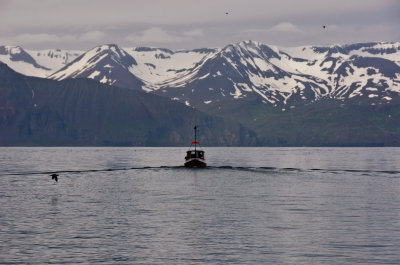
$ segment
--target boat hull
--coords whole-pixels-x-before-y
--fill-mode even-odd
[[[205,162],[199,159],[191,159],[187,160],[184,164],[185,167],[193,168],[194,167],[205,168],[207,166]]]

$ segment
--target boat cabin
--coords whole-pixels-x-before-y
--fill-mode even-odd
[[[193,158],[199,158],[204,160],[204,151],[198,150],[188,150],[185,158],[187,160]]]
[[[196,131],[198,127],[197,128],[197,124],[194,128],[195,136],[191,146],[194,145],[194,150],[190,150],[190,148],[189,149],[186,153],[184,166],[187,167],[191,168],[196,167],[203,168],[207,166],[204,156],[205,152],[202,150],[197,150],[197,145],[199,145],[199,143],[197,140],[197,136]]]

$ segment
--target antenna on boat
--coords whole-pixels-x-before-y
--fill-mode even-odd
[[[194,141],[195,145],[195,150],[196,152],[197,138],[197,130],[198,126],[196,125],[194,126],[195,136],[195,143]]]

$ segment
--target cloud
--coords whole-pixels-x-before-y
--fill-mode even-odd
[[[0,0],[0,44],[9,44],[38,49],[55,47],[79,49],[89,48],[106,42],[129,46],[130,45],[166,46],[171,49],[183,49],[207,47],[221,47],[227,44],[249,39],[271,44],[292,46],[333,42],[348,43],[364,40],[375,41],[398,41],[400,37],[398,26],[400,22],[400,7],[399,0],[338,0],[332,1],[310,0],[295,1],[291,0],[251,0],[245,1],[217,0],[192,1],[182,0],[148,0],[144,1],[116,0],[112,1],[106,0],[45,0],[37,1],[15,0]]]
[[[96,30],[94,31],[90,31],[80,35],[79,37],[78,35],[78,39],[82,41],[100,41],[104,40],[107,36],[107,34],[101,31]]]
[[[152,27],[147,29],[146,29],[130,35],[126,37],[127,42],[128,41],[134,42],[149,43],[168,43],[181,41],[183,39],[175,34],[170,33],[163,29],[158,27]]]
[[[125,37],[125,40],[134,43],[139,43],[143,44],[148,43],[175,43],[188,41],[204,36],[204,33],[202,29],[197,29],[182,31],[170,31],[163,29],[159,27],[152,27],[129,35]]]
[[[288,32],[295,32],[300,33],[303,31],[301,30],[293,24],[289,22],[283,22],[274,26],[267,30],[268,31]]]
[[[204,32],[203,29],[193,29],[195,30],[185,31],[184,30],[183,35],[187,37],[194,38],[198,37],[202,37],[204,36]]]
[[[24,33],[17,35],[10,40],[11,44],[19,45],[22,43],[25,45],[29,45],[42,44],[44,43],[52,45],[61,45],[67,43],[88,43],[88,42],[96,44],[100,43],[108,36],[104,32],[100,31],[89,31],[84,33],[72,34],[62,34],[40,33]]]
[[[63,42],[67,41],[67,42],[75,40],[74,36],[69,35],[65,35],[61,36],[54,34],[43,33],[33,34],[29,33],[26,33],[22,34],[16,35],[13,42],[28,44],[47,43],[52,43]]]
[[[243,32],[248,33],[303,33],[303,31],[293,24],[289,22],[281,22],[271,27],[265,28],[259,28],[247,29],[243,30]]]

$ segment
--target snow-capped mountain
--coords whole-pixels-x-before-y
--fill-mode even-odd
[[[122,49],[120,49],[117,45],[109,44],[96,47],[83,54],[70,63],[53,74],[49,76],[50,79],[61,80],[69,78],[89,78],[94,79],[106,84],[122,87],[139,88],[143,85],[143,82],[129,71],[133,66],[137,64],[136,60],[130,55]]]
[[[36,51],[26,50],[38,64],[43,66],[46,68],[50,69],[49,73],[46,73],[46,77],[70,63],[83,53],[83,51],[75,50],[48,49],[44,50]]]
[[[326,97],[331,98],[344,99],[356,97],[367,97],[373,100],[383,100],[390,101],[392,97],[400,95],[400,43],[392,44],[365,44],[342,46],[318,47],[281,48],[274,46],[269,46],[249,41],[228,46],[208,56],[207,60],[200,63],[184,76],[169,83],[159,84],[156,93],[165,95],[196,106],[203,104],[210,104],[228,99],[237,100],[242,98],[258,96],[266,103],[275,105],[284,104],[295,104],[299,102],[310,102]]]
[[[36,51],[29,50],[25,50],[18,46],[0,46],[0,61],[7,64],[16,71],[25,75],[31,76],[42,77],[46,77],[63,67],[72,61],[81,54],[84,52],[80,51],[71,51],[56,49],[51,49]]]
[[[188,51],[180,51],[174,52],[170,50],[166,49],[143,47],[137,47],[133,48],[127,48],[125,49],[131,56],[135,58],[138,63],[130,69],[131,73],[143,80],[144,84],[143,89],[149,91],[154,91],[158,90],[162,87],[169,87],[173,84],[184,84],[196,73],[195,69],[213,55],[218,50],[214,49],[199,49]]]
[[[278,105],[295,105],[299,103],[310,102],[324,98],[334,98],[342,100],[359,97],[368,99],[372,104],[387,102],[400,95],[400,43],[366,43],[346,45],[335,45],[324,47],[309,46],[297,47],[281,47],[266,45],[252,41],[245,41],[235,44],[231,44],[221,49],[201,49],[185,51],[173,51],[166,49],[142,47],[130,48],[121,48],[116,45],[104,45],[96,47],[78,56],[72,61],[57,68],[61,61],[53,60],[54,64],[50,64],[48,60],[40,61],[39,52],[24,51],[20,48],[0,48],[0,60],[6,63],[15,70],[24,74],[46,76],[51,72],[50,78],[58,80],[70,78],[91,78],[101,82],[126,88],[141,89],[181,101],[188,105],[200,107],[224,101],[258,98],[267,104]],[[22,64],[30,67],[21,67]]]

